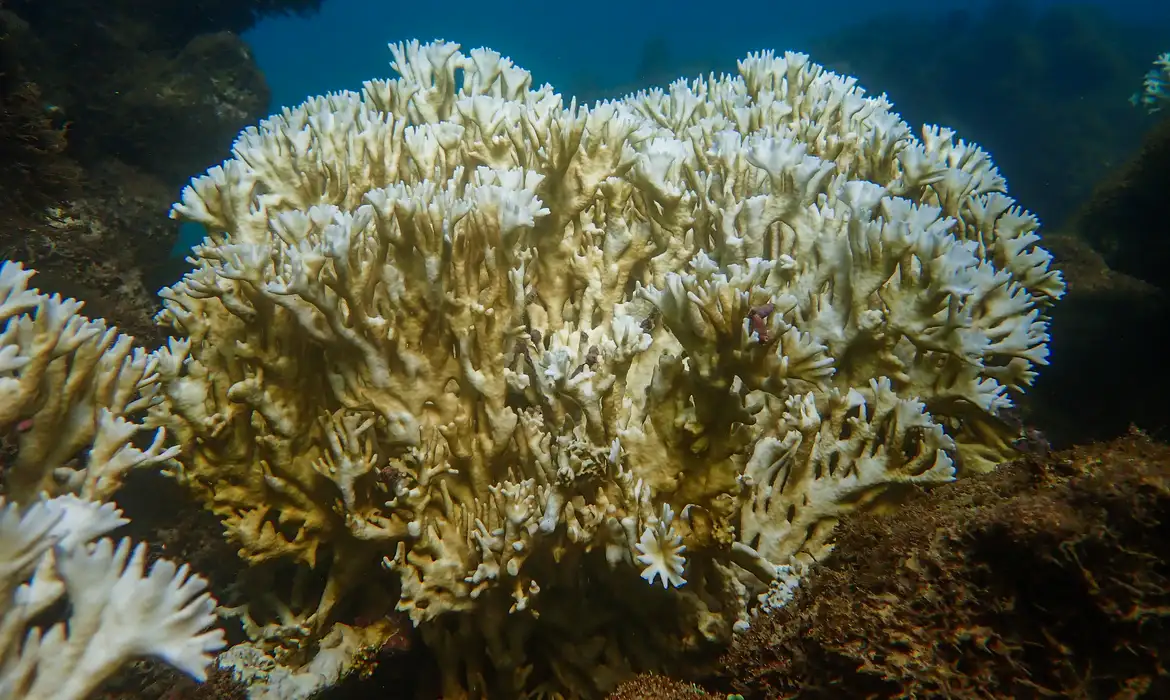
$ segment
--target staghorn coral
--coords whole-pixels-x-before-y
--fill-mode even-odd
[[[999,418],[1046,360],[1046,308],[1064,289],[1038,239],[1036,219],[1015,205],[986,153],[935,126],[915,138],[886,102],[795,54],[748,56],[736,76],[710,77],[587,107],[570,104],[494,51],[414,42],[392,46],[399,78],[310,100],[241,133],[232,159],[191,182],[172,214],[206,226],[208,238],[192,252],[195,269],[167,291],[160,319],[178,334],[156,356],[161,382],[150,422],[173,429],[182,448],[177,475],[218,514],[266,590],[238,614],[253,642],[233,649],[228,663],[254,681],[254,697],[301,697],[344,672],[345,656],[380,642],[379,617],[393,606],[407,613],[443,667],[444,697],[597,696],[636,672],[693,663],[749,625],[754,595],[766,606],[786,601],[809,563],[827,554],[840,515],[893,502],[906,485],[944,483],[960,472],[986,472],[1015,451],[1013,421]],[[289,563],[300,564],[289,586],[273,586]],[[395,580],[371,576],[379,559]]]

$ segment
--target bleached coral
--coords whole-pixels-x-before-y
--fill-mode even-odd
[[[223,632],[207,629],[214,621],[215,600],[205,593],[206,581],[169,561],[157,560],[147,572],[145,545],[132,546],[129,539],[92,541],[128,522],[108,500],[130,469],[164,465],[179,449],[164,447],[165,431],[159,428],[147,446],[136,444],[135,437],[143,428],[136,418],[152,402],[155,358],[102,321],[84,318],[79,301],[41,294],[27,285],[34,272],[7,260],[0,267],[0,431],[4,443],[3,486],[0,494],[0,697],[15,700],[68,700],[86,697],[121,666],[136,657],[156,656],[201,681],[212,654],[223,647]],[[67,615],[53,609],[67,599]]]
[[[108,500],[130,469],[163,465],[178,451],[176,447],[165,448],[165,430],[157,430],[146,448],[135,445],[134,438],[143,428],[138,421],[152,399],[156,358],[100,319],[92,320],[80,315],[81,302],[43,294],[27,285],[34,272],[12,261],[0,263],[0,430],[14,442],[15,455],[3,465],[4,492],[11,501],[30,502],[44,493],[55,495],[70,493],[100,501]]]
[[[204,680],[213,653],[224,647],[223,631],[206,629],[214,623],[215,600],[204,591],[206,582],[183,566],[159,559],[146,571],[145,545],[132,546],[127,538],[115,544],[109,539],[93,540],[128,522],[114,506],[66,495],[21,506],[0,499],[0,696],[8,700],[81,700],[98,688],[115,670],[136,657],[156,656],[198,680]],[[69,603],[68,619],[45,627],[35,622],[66,596]]]
[[[381,622],[358,630],[343,624],[336,625],[319,643],[319,651],[304,668],[290,669],[257,645],[249,643],[238,644],[221,654],[217,661],[220,668],[230,670],[234,677],[249,688],[249,697],[258,700],[306,700],[317,695],[321,688],[331,686],[341,679],[353,665],[353,658],[372,645],[378,644],[385,639],[389,625]]]
[[[1154,61],[1154,65],[1144,78],[1142,91],[1133,95],[1130,100],[1134,105],[1143,107],[1151,113],[1160,111],[1165,103],[1170,102],[1170,52],[1162,54]]]
[[[671,526],[674,515],[669,505],[664,503],[662,517],[645,529],[635,547],[640,554],[636,558],[638,563],[645,566],[641,573],[642,578],[653,584],[658,578],[663,588],[682,586],[686,582],[683,576],[685,561],[683,554],[686,548],[682,543],[682,538]]]
[[[172,428],[182,447],[180,476],[223,520],[245,559],[262,568],[293,560],[322,572],[314,603],[297,608],[312,583],[306,575],[246,612],[256,647],[291,666],[308,662],[318,641],[353,615],[373,620],[393,606],[408,613],[444,667],[445,697],[595,696],[633,671],[668,667],[720,646],[747,624],[754,595],[781,601],[807,563],[825,555],[840,514],[891,500],[908,485],[946,482],[957,473],[988,470],[1013,453],[1013,421],[1000,418],[1047,360],[1045,310],[1064,290],[1039,242],[1037,219],[1016,205],[986,152],[935,126],[915,137],[888,104],[797,54],[748,56],[734,76],[704,78],[586,108],[569,103],[494,51],[413,42],[392,47],[399,78],[309,100],[241,133],[230,160],[192,181],[172,213],[208,229],[186,278],[165,292],[161,319],[182,335],[156,354],[162,403],[151,411],[154,424]],[[371,567],[381,558],[398,583],[377,581]]]

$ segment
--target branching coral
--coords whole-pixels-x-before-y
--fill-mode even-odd
[[[80,315],[81,302],[44,294],[27,286],[33,273],[12,261],[0,264],[0,399],[0,434],[5,436],[4,492],[12,502],[31,502],[44,493],[51,495],[72,494],[98,501],[108,500],[130,469],[165,464],[179,449],[165,446],[165,430],[158,430],[145,449],[133,440],[142,428],[136,417],[151,403],[157,359],[100,319],[94,321]]]
[[[749,623],[752,594],[781,601],[805,564],[826,554],[841,513],[892,501],[904,485],[941,483],[964,471],[986,471],[1013,453],[1013,422],[999,417],[1047,359],[1045,310],[1064,290],[1036,233],[1039,222],[1011,200],[987,153],[934,126],[915,138],[886,102],[795,54],[749,56],[736,76],[701,79],[587,108],[569,104],[499,54],[441,43],[392,45],[399,78],[310,100],[240,134],[232,159],[193,181],[172,213],[205,226],[209,237],[193,251],[194,270],[168,291],[160,318],[180,335],[156,355],[162,402],[151,411],[153,424],[172,428],[182,446],[180,477],[223,518],[242,555],[262,570],[293,560],[322,573],[316,601],[306,605],[307,573],[286,597],[245,613],[257,649],[292,666],[310,659],[316,642],[336,630],[351,599],[376,612],[379,595],[410,615],[443,666],[446,697],[593,696],[637,670],[667,668],[726,641]],[[368,575],[380,557],[400,583],[396,601]]]
[[[1151,113],[1160,111],[1164,103],[1170,101],[1170,52],[1162,54],[1155,60],[1154,65],[1144,78],[1142,92],[1133,94],[1130,101],[1136,106],[1141,106]]]
[[[225,645],[222,630],[207,630],[214,622],[215,600],[205,592],[206,580],[167,560],[156,561],[147,572],[145,545],[132,546],[128,539],[91,541],[128,522],[115,507],[67,495],[37,502],[24,508],[0,500],[0,624],[0,697],[13,700],[82,700],[117,669],[137,656],[154,655],[201,681],[214,653]],[[69,623],[59,622],[44,630],[36,624],[66,595],[70,605]]]
[[[223,631],[206,629],[215,621],[215,600],[204,591],[207,582],[168,560],[158,560],[146,571],[146,546],[98,538],[128,522],[108,500],[130,469],[165,464],[178,448],[164,448],[165,432],[158,429],[149,445],[136,444],[135,437],[142,427],[135,419],[153,400],[155,358],[102,322],[80,316],[80,302],[42,294],[27,285],[33,273],[6,261],[0,267],[0,434],[3,438],[3,489],[0,494],[0,697],[15,700],[78,700],[87,696],[122,665],[139,656],[154,655],[202,681],[212,655],[224,646]]]

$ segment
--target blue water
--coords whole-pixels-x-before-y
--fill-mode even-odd
[[[645,86],[647,43],[654,42],[654,73],[672,78],[710,71],[731,71],[741,56],[759,49],[806,50],[813,40],[878,16],[900,13],[919,17],[964,11],[982,12],[996,5],[989,0],[838,0],[703,2],[696,0],[643,0],[632,2],[562,4],[547,0],[445,1],[327,0],[316,15],[269,18],[245,35],[272,90],[271,111],[301,103],[306,97],[342,89],[359,89],[365,79],[390,77],[388,42],[441,39],[458,42],[468,49],[488,45],[532,72],[536,83],[548,82],[565,95],[620,95]],[[1170,22],[1170,3],[1166,0],[1088,0],[1125,20]],[[181,255],[203,236],[199,227],[183,227],[174,254]],[[1052,0],[1018,3],[1039,9],[1063,3]],[[932,36],[922,41],[946,41],[946,36]],[[907,61],[914,61],[913,47],[907,47]],[[1070,77],[1084,67],[1069,66]],[[1140,73],[1134,73],[1134,86],[1140,85]],[[866,86],[877,92],[884,86]]]
[[[802,50],[811,39],[884,13],[903,12],[924,15],[986,8],[987,0],[833,0],[709,2],[697,0],[640,0],[604,3],[559,3],[548,0],[498,0],[491,2],[465,0],[398,2],[379,0],[326,0],[323,10],[314,16],[269,19],[245,36],[270,83],[274,107],[299,104],[305,97],[339,89],[359,89],[363,80],[389,75],[387,42],[444,38],[470,48],[490,46],[533,72],[537,84],[547,82],[565,93],[585,75],[601,87],[625,88],[630,82],[648,39],[662,39],[681,66],[719,62],[730,70],[744,53],[765,48]],[[1170,18],[1170,3],[1165,0],[1091,0],[1129,18]],[[1038,0],[1027,5],[1039,8],[1061,4],[1052,0]]]

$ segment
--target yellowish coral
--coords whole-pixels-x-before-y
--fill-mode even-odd
[[[223,631],[207,629],[215,620],[216,601],[204,591],[207,582],[184,565],[158,559],[147,571],[145,546],[98,538],[129,522],[108,501],[130,469],[166,465],[179,448],[165,448],[165,431],[159,428],[148,443],[136,443],[144,411],[154,402],[155,358],[102,321],[82,317],[80,302],[40,293],[28,284],[34,272],[7,260],[0,264],[0,436],[2,451],[0,498],[0,698],[7,700],[82,700],[128,661],[145,656],[155,656],[202,681],[213,654],[224,646]]]
[[[97,501],[108,500],[131,468],[164,466],[179,448],[165,448],[165,430],[157,430],[145,450],[136,445],[133,438],[144,428],[139,422],[153,399],[156,358],[100,319],[92,320],[80,315],[81,302],[41,293],[27,285],[34,272],[7,260],[0,265],[0,434],[8,436],[15,453],[3,467],[4,493],[10,501],[29,503],[44,495],[74,494]]]
[[[941,483],[961,471],[986,471],[1012,452],[1010,422],[998,418],[1046,360],[1045,309],[1064,289],[1038,239],[1036,219],[1015,205],[986,153],[933,126],[916,139],[887,103],[796,54],[749,56],[736,76],[701,79],[585,108],[570,103],[495,52],[415,42],[392,46],[399,78],[313,99],[243,132],[229,161],[190,183],[173,215],[205,225],[209,237],[194,250],[195,269],[168,291],[162,319],[181,335],[156,355],[163,399],[151,418],[180,437],[183,480],[222,517],[245,558],[270,574],[286,560],[314,567],[323,583],[306,574],[243,613],[259,652],[292,666],[309,662],[318,642],[359,609],[362,620],[393,605],[408,613],[444,667],[445,697],[595,696],[636,671],[667,668],[718,647],[749,622],[754,596],[781,601],[806,563],[826,554],[839,515],[886,500],[903,485]],[[394,576],[387,582],[372,575],[379,558]]]

